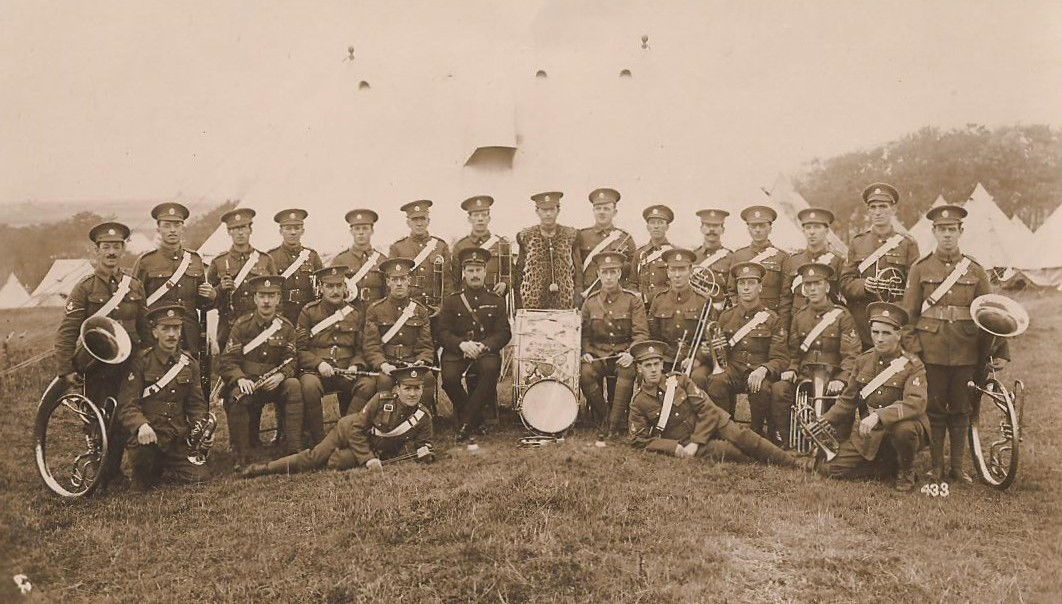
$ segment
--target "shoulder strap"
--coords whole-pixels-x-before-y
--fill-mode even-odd
[[[894,360],[884,369],[873,378],[860,390],[859,394],[862,399],[869,397],[875,390],[900,371],[906,366],[910,359],[902,355]]]
[[[160,391],[172,381],[180,372],[183,368],[189,365],[191,359],[182,352],[177,362],[164,374],[154,383],[144,388],[142,395],[144,398],[152,396]]]
[[[658,259],[667,251],[674,247],[670,244],[665,244],[660,248],[647,256],[643,257],[639,265],[639,269],[645,267]]]
[[[665,393],[656,427],[658,431],[662,433],[666,428],[674,402],[677,386],[677,376],[671,375],[666,378],[665,385]]]
[[[417,255],[413,260],[414,264],[411,271],[417,270],[430,255],[438,249],[438,244],[442,241],[437,238],[432,238],[435,239],[435,243],[430,246],[426,245]]]
[[[770,318],[770,313],[764,309],[756,313],[748,322],[736,331],[729,341],[729,345],[733,346],[740,342],[745,337],[755,328],[766,321]]]
[[[254,350],[280,329],[283,324],[280,318],[276,317],[269,326],[268,326],[257,336],[243,346],[242,352],[245,355]]]
[[[890,237],[880,246],[858,265],[858,270],[861,275],[868,268],[874,264],[883,256],[897,246],[905,238],[899,233],[895,233]]]
[[[354,309],[353,307],[348,304],[339,309],[312,327],[309,332],[311,336],[315,336],[324,330],[347,317]]]
[[[146,300],[146,305],[151,306],[169,291],[172,287],[176,286],[177,282],[182,278],[189,267],[192,257],[189,251],[185,251],[179,264],[173,274],[154,291],[150,294]]]
[[[260,257],[260,253],[256,250],[253,250],[237,274],[234,279],[234,288],[237,289],[241,286],[253,267],[258,261]]]
[[[813,260],[815,263],[826,264],[828,265],[835,257],[832,252],[826,252]],[[797,274],[794,278],[791,288],[793,292],[796,292],[798,288],[803,282],[803,275]]]
[[[366,260],[354,275],[347,280],[348,285],[356,285],[375,267],[378,260],[382,255],[379,251],[373,250],[373,252]]]
[[[372,434],[377,437],[384,438],[391,438],[403,435],[416,426],[426,415],[423,409],[418,408],[412,415],[390,431],[386,432],[382,432],[374,426],[371,429]]]
[[[124,273],[119,282],[116,290],[109,300],[91,316],[96,317],[106,316],[118,306],[130,290],[132,277]]]
[[[497,234],[493,234],[478,247],[485,250],[490,251],[493,246],[500,240]]]
[[[416,301],[410,300],[396,321],[381,337],[381,341],[385,344],[389,342],[414,314],[416,309]]]
[[[310,250],[307,248],[303,248],[291,264],[282,272],[281,276],[284,280],[290,277],[310,258]]]
[[[620,237],[620,229],[613,229],[610,233],[599,242],[588,254],[583,263],[583,270],[585,271],[590,265],[596,255],[604,250],[609,245]]]
[[[464,306],[471,316],[474,322],[482,329],[485,329],[479,318],[474,311],[471,306],[464,292],[460,293],[460,298]]]
[[[836,307],[826,313],[820,321],[810,331],[800,345],[801,352],[807,352],[811,345],[827,327],[836,321],[843,314],[843,310]]]
[[[772,246],[769,246],[751,259],[750,262],[759,263],[767,259],[772,257],[777,254],[778,250]]]
[[[702,260],[697,266],[703,268],[707,268],[724,257],[729,251],[726,247],[722,247]]]
[[[956,265],[951,272],[937,288],[922,302],[921,311],[924,312],[935,304],[948,293],[961,276],[967,273],[971,265],[971,259],[965,256]]]

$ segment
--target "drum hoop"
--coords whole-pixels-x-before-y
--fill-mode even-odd
[[[571,428],[574,424],[578,414],[578,399],[576,395],[568,384],[559,380],[546,378],[536,381],[525,388],[522,394],[518,409],[518,413],[522,422],[527,429],[533,432],[546,435],[560,434]],[[527,416],[524,403],[528,393],[537,386],[544,383],[548,383],[559,384],[571,396],[570,400],[571,404],[572,416],[569,422],[564,428],[554,431],[546,430],[533,426]]]

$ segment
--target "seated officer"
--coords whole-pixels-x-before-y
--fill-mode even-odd
[[[771,397],[771,385],[788,366],[789,362],[786,346],[786,328],[778,314],[764,306],[759,298],[761,283],[766,271],[760,264],[749,262],[734,264],[731,270],[738,298],[736,306],[722,312],[718,320],[729,349],[726,371],[708,376],[706,391],[715,403],[732,415],[735,405],[735,394],[743,392],[748,393],[752,431],[764,435],[764,424],[767,423],[768,437],[774,439],[777,445],[779,428],[769,417]]]
[[[347,267],[334,265],[314,272],[314,276],[322,294],[321,299],[305,305],[298,318],[298,365],[302,372],[299,378],[304,406],[304,426],[314,445],[323,438],[323,414],[321,400],[325,391],[338,393],[340,415],[347,415],[354,393],[354,378],[338,375],[336,369],[344,370],[361,365],[361,313],[350,303],[345,302],[347,291],[346,279]],[[374,392],[369,392],[352,411],[357,412]]]
[[[620,288],[620,281],[627,258],[622,251],[603,251],[595,255],[596,271],[601,287],[588,296],[582,308],[581,348],[583,352],[580,370],[580,387],[599,426],[599,438],[603,440],[608,434],[621,429],[620,424],[625,423],[636,375],[633,358],[628,351],[632,344],[648,339],[649,333],[645,309],[639,293]],[[607,377],[615,377],[615,387],[611,404],[607,405],[601,381]]]
[[[663,352],[667,349],[663,342],[648,340],[633,345],[631,351],[637,362],[641,380],[630,407],[630,436],[632,446],[654,452],[684,458],[707,455],[719,459],[746,457],[766,462],[793,467],[798,467],[797,459],[746,428],[732,421],[730,415],[712,403],[703,391],[684,375],[676,373],[664,376]]]
[[[926,413],[927,385],[925,366],[917,356],[902,349],[900,343],[901,329],[907,322],[907,312],[892,303],[876,302],[867,306],[874,347],[856,357],[850,381],[836,403],[822,418],[837,430],[849,428],[858,412],[858,430],[852,431],[850,438],[841,444],[837,456],[823,468],[824,473],[834,478],[855,478],[873,475],[877,470],[896,474],[895,489],[908,493],[915,488],[914,460],[916,452],[929,442],[929,421]]]
[[[363,338],[363,357],[370,367],[380,372],[376,378],[365,378],[366,382],[355,387],[358,394],[372,388],[373,392],[386,392],[391,390],[393,383],[390,375],[397,367],[407,365],[428,365],[433,361],[435,352],[431,331],[430,321],[431,309],[411,297],[411,279],[410,272],[414,265],[413,260],[406,258],[390,258],[379,265],[386,278],[387,296],[371,304],[366,311]],[[423,376],[426,395],[425,403],[432,410],[435,406],[435,377],[428,373]]]
[[[465,247],[460,254],[462,289],[444,298],[441,306],[437,330],[443,350],[441,362],[443,387],[454,406],[455,419],[459,422],[458,441],[465,441],[482,423],[482,408],[489,402],[496,405],[497,388],[501,367],[500,351],[512,339],[504,297],[485,288],[486,266],[491,257],[490,251],[479,247]],[[462,378],[470,368],[474,366],[474,377],[468,377],[468,390],[462,383]]]
[[[424,391],[423,378],[431,374],[422,368],[404,367],[395,370],[392,375],[396,384],[391,391],[375,394],[361,412],[341,418],[322,441],[312,448],[268,463],[253,464],[241,473],[241,477],[248,478],[268,474],[292,473],[317,469],[327,466],[332,469],[344,470],[359,466],[377,470],[382,469],[382,461],[396,456],[409,444],[416,450],[416,461],[429,463],[435,459],[432,450],[433,423],[431,414],[422,402]]]
[[[191,424],[207,421],[208,409],[200,384],[198,363],[188,354],[179,349],[186,309],[183,305],[156,306],[148,315],[155,346],[133,353],[126,379],[122,380],[118,396],[117,419],[131,436],[126,448],[132,469],[132,484],[136,490],[146,490],[158,483],[165,472],[177,483],[201,482],[206,479],[205,466],[194,465],[187,459],[191,452],[186,442]]]
[[[250,286],[254,291],[255,310],[242,316],[233,324],[228,343],[219,360],[219,371],[227,386],[224,405],[228,421],[230,443],[234,453],[236,467],[245,464],[248,458],[252,430],[256,435],[260,426],[251,424],[251,408],[258,410],[269,401],[283,408],[283,422],[278,411],[278,422],[282,424],[287,451],[301,450],[303,405],[299,380],[294,377],[296,366],[296,328],[278,312],[282,281],[274,276],[259,276],[252,279]],[[260,384],[256,383],[267,373],[271,373]]]
[[[801,298],[808,300],[794,314],[788,340],[789,366],[772,386],[772,400],[770,411],[774,424],[782,435],[789,435],[790,410],[794,401],[794,382],[804,379],[812,379],[816,369],[825,368],[828,381],[825,394],[834,395],[840,392],[849,380],[852,365],[861,348],[861,342],[850,313],[846,308],[831,301],[829,296],[834,270],[827,264],[809,263],[800,267],[797,274],[801,279]]]

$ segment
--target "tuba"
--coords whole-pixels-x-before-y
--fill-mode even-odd
[[[128,358],[132,350],[132,345],[129,335],[123,326],[117,321],[105,316],[91,316],[82,323],[74,355],[74,366],[83,373],[96,362],[113,365],[121,364]]]
[[[206,418],[198,420],[192,427],[187,438],[186,443],[190,451],[187,460],[194,465],[201,466],[205,464],[214,441],[214,435],[217,425],[217,417],[212,413],[208,413]]]

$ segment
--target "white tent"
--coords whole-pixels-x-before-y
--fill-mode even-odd
[[[157,246],[154,239],[139,231],[134,231],[127,242],[126,247],[127,251],[134,254],[140,254],[155,249]]]
[[[1033,232],[1020,217],[1016,212],[1015,214],[1011,216],[1011,222],[1013,226],[1015,234],[1024,237],[1031,237],[1035,234]]]
[[[797,229],[800,240],[795,249],[801,249],[805,247],[804,239],[798,218],[798,212],[811,207],[807,200],[793,188],[791,179],[779,172],[770,191],[770,198],[780,206],[789,222]],[[828,240],[830,246],[843,257],[847,256],[848,247],[834,231],[830,230]],[[784,245],[781,241],[775,241],[779,245]]]
[[[1024,264],[1019,272],[1026,281],[1041,287],[1056,287],[1062,289],[1062,242],[1062,206],[1059,206],[1028,240],[1028,244],[1025,248]]]
[[[963,223],[964,230],[960,243],[963,252],[970,255],[986,268],[1012,268],[1021,266],[1030,252],[1029,241],[1020,238],[1010,220],[997,205],[984,187],[979,182],[968,199],[960,205],[969,212]],[[924,254],[935,249],[936,241],[932,232],[932,224],[924,215],[910,231],[918,243],[920,251]],[[943,198],[939,196],[933,207],[941,204]]]
[[[27,305],[30,300],[30,296],[27,290],[21,283],[13,271],[6,282],[0,290],[0,309],[18,308]]]
[[[908,232],[913,239],[918,243],[920,253],[924,255],[935,248],[935,240],[932,233],[932,223],[926,218],[925,211]],[[930,208],[948,204],[942,195],[938,195],[937,199],[931,204]]]
[[[92,264],[88,259],[56,259],[43,279],[31,295],[31,299],[27,306],[64,306],[69,293],[77,282],[94,271]]]

